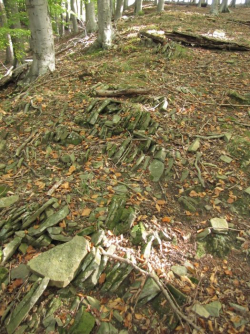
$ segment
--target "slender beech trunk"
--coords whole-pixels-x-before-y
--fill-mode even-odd
[[[85,1],[86,19],[86,29],[87,33],[90,33],[95,32],[98,30],[98,26],[96,21],[95,12],[95,5],[93,1],[89,1],[88,3],[86,2]]]
[[[228,0],[222,0],[222,2],[220,6],[219,11],[221,13],[226,13],[230,12],[229,8],[228,7]]]
[[[47,0],[26,0],[26,5],[29,18],[31,34],[31,43],[33,54],[33,61],[27,79],[33,81],[37,77],[44,74],[48,71],[54,72],[55,68],[55,62],[54,41],[53,34],[48,8]]]
[[[135,15],[139,15],[142,11],[142,0],[136,0],[135,3],[135,9],[134,11]]]
[[[71,12],[72,12],[71,15],[71,19],[73,26],[73,31],[74,33],[78,33],[78,28],[77,15],[75,3],[75,0],[70,0]]]
[[[164,11],[164,7],[165,1],[163,0],[159,0],[157,7],[157,12],[161,12]]]
[[[5,39],[6,37],[6,53],[5,64],[8,65],[13,65],[14,63],[14,53],[13,46],[10,34],[6,34]],[[4,0],[0,0],[0,27],[6,27],[7,25],[7,18],[5,8],[3,1]]]
[[[122,17],[124,5],[124,0],[117,0],[116,10],[115,13],[114,20],[117,20]]]
[[[7,19],[11,21],[10,29],[21,29],[21,25],[19,17],[19,12],[18,5],[17,1],[13,0],[3,0],[6,12],[7,18]],[[24,42],[23,38],[21,38],[13,37],[12,35],[11,39],[13,47],[14,59],[13,65],[16,67],[20,62],[21,64],[24,60]],[[8,52],[12,53],[11,48]]]
[[[219,4],[219,0],[213,0],[212,2],[211,11],[210,9],[210,14],[217,15],[219,14],[219,8],[218,10]]]
[[[101,44],[102,48],[107,49],[111,47],[112,45],[112,34],[113,34],[112,30],[111,15],[110,4],[110,0],[98,0],[98,42]]]

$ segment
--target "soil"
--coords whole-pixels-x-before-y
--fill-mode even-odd
[[[173,242],[162,242],[161,247],[153,247],[148,261],[143,258],[141,247],[132,245],[129,234],[115,236],[112,232],[106,231],[110,242],[117,245],[117,255],[132,254],[143,262],[145,268],[152,267],[164,283],[170,282],[189,297],[187,303],[182,306],[182,312],[187,315],[208,333],[250,333],[249,313],[250,271],[249,253],[250,249],[250,195],[244,191],[250,186],[250,91],[250,52],[222,51],[179,45],[170,40],[166,49],[140,38],[138,34],[139,30],[183,31],[212,37],[221,36],[228,41],[250,46],[249,26],[242,23],[250,18],[250,8],[233,8],[231,13],[209,16],[209,8],[198,8],[194,6],[181,6],[168,4],[163,14],[156,14],[154,7],[146,6],[139,17],[134,17],[131,10],[127,12],[128,20],[122,19],[115,23],[116,33],[113,49],[92,51],[88,50],[96,35],[85,37],[81,34],[56,41],[57,67],[55,73],[45,75],[24,89],[14,82],[0,92],[0,104],[1,132],[8,131],[6,152],[1,152],[1,163],[9,166],[23,155],[25,163],[18,169],[10,169],[0,174],[1,182],[9,186],[8,195],[19,194],[18,206],[35,203],[43,203],[50,197],[46,194],[59,179],[63,181],[53,194],[59,201],[69,203],[71,213],[67,220],[78,224],[73,234],[93,224],[83,212],[85,207],[92,210],[103,206],[95,200],[101,196],[108,205],[115,192],[114,187],[126,183],[131,191],[127,206],[135,206],[138,213],[134,224],[142,221],[147,230],[156,231],[163,229],[171,236]],[[154,141],[168,152],[165,162],[166,169],[174,158],[174,164],[169,174],[158,182],[152,182],[149,171],[140,169],[132,173],[133,164],[115,163],[109,159],[105,150],[107,142],[121,144],[126,136],[125,132],[119,135],[104,139],[91,134],[90,128],[82,127],[75,123],[75,117],[85,113],[88,106],[95,97],[93,87],[99,83],[112,89],[132,87],[150,89],[150,94],[141,96],[124,96],[115,99],[126,104],[136,103],[141,110],[149,112],[151,116],[160,126],[154,136]],[[206,250],[199,256],[199,241],[196,236],[210,225],[210,218],[224,217],[230,225],[227,253],[211,254]],[[62,125],[84,136],[84,141],[77,145],[59,145],[53,142],[45,143],[43,139],[46,132],[55,132],[57,127]],[[169,333],[160,317],[158,326],[152,330],[149,319],[145,316],[144,323],[140,318],[132,317],[128,333]],[[219,317],[205,319],[192,313],[191,308],[195,303],[206,304],[218,300],[223,306]],[[183,265],[188,260],[190,264],[189,274],[197,279],[196,285],[169,274],[172,265]],[[78,157],[89,149],[91,153],[88,161],[74,169],[60,161],[59,157],[66,154]],[[188,148],[196,138],[200,138],[200,176],[195,164],[197,152],[189,152]],[[2,294],[2,312],[13,298],[13,281]],[[28,261],[25,256],[18,252],[5,266],[9,268]],[[182,196],[195,200],[196,211],[192,212],[179,201]],[[37,133],[18,158],[16,151],[35,129]],[[94,177],[87,182],[88,191],[82,192],[81,173],[91,173]],[[169,105],[165,111],[160,111],[156,97],[165,97]],[[175,333],[192,333],[192,328],[184,324],[175,329]],[[230,302],[247,308],[245,314],[235,311]],[[231,134],[228,142],[224,137],[212,138],[225,133]],[[247,98],[243,101],[232,95],[232,91]],[[5,219],[9,212],[2,210],[0,219]],[[32,103],[29,112],[25,111],[26,103]],[[223,161],[222,156],[230,157],[230,162]],[[99,296],[99,292],[92,291],[92,296]],[[189,174],[182,180],[184,170]],[[94,167],[102,160],[99,168]],[[210,241],[216,236],[212,233]]]

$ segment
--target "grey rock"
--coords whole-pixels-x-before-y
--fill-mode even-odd
[[[219,314],[222,307],[222,305],[219,301],[215,301],[210,303],[202,306],[208,311],[211,316],[215,317],[219,317],[220,314]]]
[[[15,237],[11,242],[7,244],[3,251],[3,257],[2,264],[3,264],[15,253],[16,249],[20,246],[22,240],[23,239],[19,237]]]
[[[183,276],[187,275],[187,268],[184,266],[175,265],[171,267],[172,272],[173,272],[178,276]]]
[[[40,297],[46,289],[49,282],[49,278],[45,277],[46,278],[40,279],[34,283],[33,287],[31,289],[17,306],[12,313],[6,327],[8,334],[12,334],[27,315],[30,310],[35,304]]]
[[[49,277],[51,281],[51,285],[58,287],[65,287],[72,281],[75,276],[82,261],[86,255],[88,251],[88,241],[84,238],[80,236],[75,236],[71,241],[55,247],[39,255],[35,258],[28,262],[30,270],[40,276]]]
[[[30,271],[27,265],[23,264],[20,264],[19,266],[11,270],[10,276],[12,280],[13,279],[20,278],[24,280],[25,278],[29,276],[30,272]]]
[[[210,222],[214,232],[217,233],[224,233],[228,231],[228,224],[226,220],[227,219],[221,218],[216,218],[218,217],[210,219]]]
[[[200,145],[200,140],[197,138],[188,148],[188,152],[195,152],[199,149]]]
[[[207,319],[208,317],[209,319],[210,314],[203,305],[198,304],[194,304],[196,305],[193,305],[192,310],[198,315],[202,317]]]
[[[31,228],[28,231],[28,232],[30,236],[34,236],[42,234],[46,229],[53,226],[57,224],[66,217],[69,213],[69,209],[67,205],[60,210],[45,220],[37,229]]]
[[[155,159],[150,163],[149,167],[150,175],[152,181],[157,182],[159,181],[164,171],[164,163],[162,161]]]
[[[19,200],[19,196],[17,195],[12,195],[14,196],[5,197],[1,198],[0,201],[0,208],[5,208],[10,206],[17,202]]]

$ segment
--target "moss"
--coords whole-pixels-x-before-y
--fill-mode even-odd
[[[250,159],[250,139],[238,136],[231,140],[230,142],[227,147],[227,148],[229,152],[233,157],[237,159],[242,163]]]

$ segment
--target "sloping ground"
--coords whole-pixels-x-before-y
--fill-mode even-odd
[[[23,92],[12,86],[1,93],[1,198],[1,234],[4,263],[0,314],[8,327],[8,313],[19,311],[16,306],[29,290],[38,298],[35,306],[25,315],[20,332],[42,333],[46,332],[77,333],[75,316],[80,309],[79,318],[92,324],[89,314],[93,315],[96,322],[93,332],[97,332],[100,324],[111,324],[120,330],[126,329],[131,333],[167,333],[176,326],[175,318],[170,316],[168,300],[127,263],[110,259],[108,268],[100,270],[101,257],[96,249],[99,244],[107,251],[114,244],[114,254],[124,258],[124,254],[135,264],[148,271],[153,269],[163,284],[174,296],[189,319],[207,332],[222,333],[250,333],[249,308],[250,273],[249,267],[250,167],[250,91],[249,52],[228,52],[181,46],[171,41],[158,46],[149,39],[139,37],[137,32],[144,30],[168,32],[174,30],[217,37],[249,46],[249,27],[239,22],[249,19],[250,9],[235,8],[232,13],[213,17],[208,14],[209,9],[168,5],[164,14],[156,15],[151,7],[145,9],[145,15],[117,22],[117,35],[114,50],[85,53],[91,39],[79,37],[58,46],[58,50],[68,49],[58,55],[57,72],[40,79]],[[46,288],[48,283],[43,280],[40,290],[27,279],[10,272],[21,264],[26,264],[36,255],[70,240],[76,233],[90,241],[89,251],[93,256],[92,281],[85,285],[83,277],[87,272],[83,270],[69,286],[61,290],[54,287]],[[177,333],[191,333],[193,328],[186,323],[175,328]],[[105,94],[123,89],[123,97],[99,97],[100,91]],[[148,94],[126,94],[131,86],[134,90],[149,89]],[[111,281],[109,274],[114,268],[119,277]],[[103,327],[101,333],[108,333],[111,328]]]

